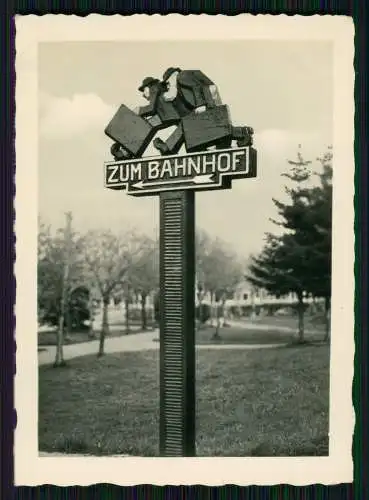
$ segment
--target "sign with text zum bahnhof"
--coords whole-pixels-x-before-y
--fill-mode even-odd
[[[205,191],[231,188],[233,179],[256,177],[256,151],[253,147],[253,129],[248,126],[236,126],[232,124],[228,107],[222,104],[217,87],[201,70],[184,70],[173,67],[166,70],[161,79],[145,77],[138,89],[149,103],[133,111],[122,103],[106,127],[104,132],[113,142],[110,149],[113,159],[104,163],[104,183],[106,188],[114,190],[125,190],[127,194],[138,197],[159,194],[160,223],[159,250],[159,305],[158,310],[160,350],[160,389],[159,456],[196,456],[195,321],[196,254],[195,243],[195,191]],[[156,156],[144,155],[151,143],[158,152]],[[157,132],[172,129],[164,141]]]
[[[253,149],[249,147],[210,151],[162,157],[151,157],[122,161],[105,163],[105,187],[116,190],[126,190],[128,194],[135,196],[151,195],[163,191],[174,190],[191,189],[195,191],[227,188],[231,187],[230,180],[234,178],[250,178],[256,176],[255,161],[252,161]]]
[[[129,194],[135,196],[153,195],[164,191],[230,189],[233,178],[249,178],[256,177],[256,151],[253,147],[253,129],[248,126],[237,126],[232,124],[228,106],[222,103],[217,87],[212,80],[199,70],[183,70],[172,66],[164,72],[162,79],[151,77],[144,78],[138,90],[149,103],[133,110],[121,104],[105,129],[105,133],[113,142],[110,150],[114,159],[104,163],[104,183],[106,188],[124,190]],[[144,154],[150,144],[158,151],[158,156],[145,156]],[[170,135],[164,141],[157,133],[172,127]]]

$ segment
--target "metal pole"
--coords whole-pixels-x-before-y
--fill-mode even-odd
[[[195,200],[193,191],[179,191],[175,192],[160,193],[160,456],[195,456]]]

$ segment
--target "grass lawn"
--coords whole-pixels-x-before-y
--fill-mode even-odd
[[[197,351],[197,456],[295,456],[328,454],[329,356],[329,346],[321,345],[260,350],[213,350]],[[88,453],[100,455],[124,453],[141,456],[157,456],[159,437],[159,360],[157,351],[111,354],[99,359],[92,355],[71,360],[67,367],[56,369],[49,366],[41,366],[39,372],[39,450],[44,451],[55,451],[73,453]]]
[[[280,344],[286,344],[295,343],[298,338],[297,331],[284,331],[273,329],[272,325],[268,328],[264,330],[259,329],[245,328],[238,326],[221,327],[219,330],[220,339],[214,340],[213,336],[216,328],[206,324],[196,331],[196,344],[247,344],[251,345]],[[305,340],[308,342],[319,342],[323,340],[324,336],[324,332],[316,329],[305,333]]]
[[[213,336],[216,328],[206,325],[196,331],[196,345],[212,345],[216,344],[227,345],[237,344],[258,345],[279,344],[283,345],[296,343],[298,338],[297,333],[287,331],[273,330],[272,327],[266,330],[248,329],[236,326],[228,327],[221,327],[219,330],[220,339],[214,339]],[[305,333],[305,340],[308,342],[321,342],[325,334],[317,331],[313,333]],[[159,337],[153,340],[159,343]]]
[[[292,328],[297,331],[298,327],[298,321],[297,317],[291,316],[256,316],[252,321],[250,318],[242,317],[237,321],[248,323],[253,323],[257,325],[262,325],[283,327]],[[317,330],[324,333],[325,325],[322,318],[313,317],[313,316],[306,315],[304,320],[305,330]]]

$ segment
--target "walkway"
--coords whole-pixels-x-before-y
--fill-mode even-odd
[[[106,338],[104,348],[105,353],[126,352],[132,352],[148,350],[158,350],[159,346],[158,337],[159,333],[156,329],[155,331],[136,334],[118,337]],[[64,359],[66,360],[81,356],[98,354],[99,340],[97,340],[70,345],[63,346]],[[277,344],[209,344],[197,345],[196,348],[201,350],[212,349],[230,349],[235,350],[246,349],[250,350],[255,349],[280,347],[284,345],[279,343]],[[54,363],[56,346],[48,346],[46,347],[41,347],[42,351],[38,352],[38,364],[43,365]]]
[[[153,340],[158,337],[158,330],[155,331],[135,334],[117,337],[109,337],[105,339],[104,349],[105,353],[124,352],[140,351],[144,350],[157,349],[159,343]],[[87,355],[97,354],[99,347],[99,340],[90,341],[76,344],[62,346],[63,347],[64,360]],[[53,363],[55,358],[56,346],[49,346],[40,348],[45,350],[38,352],[39,365],[48,364]]]

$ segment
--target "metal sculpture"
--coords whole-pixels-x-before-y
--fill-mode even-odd
[[[152,77],[146,77],[141,84],[138,89],[150,103],[137,109],[136,113],[122,104],[104,131],[114,142],[111,149],[111,153],[116,161],[141,157],[152,140],[155,147],[162,155],[176,155],[184,144],[188,153],[192,152],[203,151],[211,147],[218,149],[226,149],[231,147],[233,140],[237,141],[237,147],[247,147],[252,145],[253,129],[248,126],[232,126],[228,105],[223,105],[217,88],[213,81],[199,70],[183,70],[172,66],[164,72],[162,80]],[[165,142],[159,138],[154,138],[157,132],[173,125],[177,126]]]

